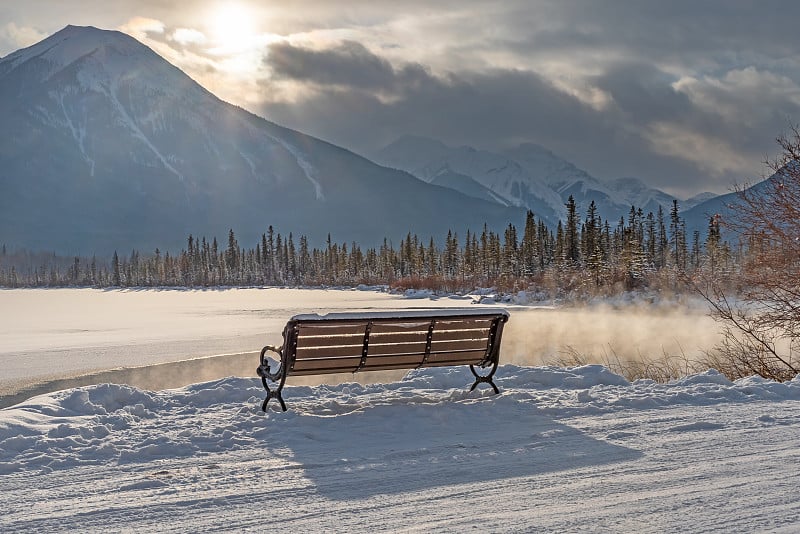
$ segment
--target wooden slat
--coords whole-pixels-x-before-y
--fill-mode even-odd
[[[368,355],[368,358],[374,355],[403,354],[401,353],[424,353],[426,348],[426,343],[424,339],[410,343],[395,343],[391,344],[375,343],[370,339]]]
[[[487,337],[482,338],[452,341],[445,341],[433,340],[431,347],[432,352],[454,351],[463,350],[486,350],[488,343]]]
[[[476,365],[482,362],[482,358],[474,358],[470,360],[451,359],[426,363],[425,367],[459,366],[471,364]],[[415,368],[419,365],[415,364],[395,363],[392,364],[380,362],[368,367],[364,366],[363,370],[380,370],[403,369],[410,369]]]
[[[471,360],[445,360],[441,361],[427,362],[424,367],[441,367],[450,366],[477,365],[481,363],[483,359],[475,359]]]
[[[426,320],[410,322],[403,322],[399,323],[395,322],[390,322],[374,321],[371,329],[371,333],[379,333],[383,334],[388,333],[418,332],[422,331],[426,332],[430,324],[430,319]]]
[[[302,370],[292,371],[289,376],[308,376],[328,374],[334,374],[353,373],[355,367],[350,367],[352,368],[342,369],[338,368],[330,369]]]
[[[298,347],[296,353],[296,360],[302,360],[329,357],[361,357],[363,345],[357,345],[330,346],[316,347]]]
[[[418,363],[407,364],[399,363],[397,364],[376,364],[369,367],[364,368],[361,370],[368,371],[398,370],[409,370],[418,367]]]
[[[310,360],[296,360],[294,366],[290,374],[296,374],[301,371],[320,371],[329,370],[325,372],[352,372],[357,368],[360,362],[360,357],[350,357],[348,358],[329,358]],[[339,371],[334,371],[329,369],[336,369]]]
[[[368,358],[364,367],[363,370],[371,370],[377,367],[394,366],[405,366],[405,368],[413,368],[419,366],[423,358],[423,354],[418,354],[396,356],[398,355],[389,356],[378,356]]]
[[[336,323],[328,324],[320,323],[306,324],[302,323],[298,325],[299,331],[299,339],[308,336],[352,335],[359,334],[363,334],[366,328],[367,321],[359,322]]]
[[[469,339],[488,339],[489,328],[485,329],[453,330],[442,330],[434,329],[432,339],[434,341],[456,340]]]
[[[467,319],[442,319],[436,321],[436,330],[465,329],[487,329],[491,327],[492,319],[484,318],[477,319],[469,318]]]
[[[438,354],[431,354],[426,362],[426,366],[448,365],[452,365],[470,363],[474,364],[482,361],[485,356],[485,350],[481,351],[470,351],[458,353],[449,352]],[[452,363],[443,363],[445,362],[454,362]]]
[[[377,333],[371,330],[370,337],[370,344],[377,343],[385,344],[396,343],[402,343],[425,342],[427,337],[427,328],[425,331],[421,331],[400,333]]]
[[[325,346],[348,345],[359,345],[363,344],[364,332],[357,334],[348,334],[324,336],[305,336],[301,334],[297,340],[297,348],[309,348]]]

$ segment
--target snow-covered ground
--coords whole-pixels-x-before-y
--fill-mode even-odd
[[[336,531],[573,531],[646,532],[758,531],[795,532],[800,528],[800,378],[783,385],[752,378],[731,383],[713,370],[664,385],[642,380],[630,383],[597,364],[569,369],[505,364],[497,371],[498,396],[485,386],[470,394],[471,374],[464,368],[419,369],[394,382],[368,384],[344,383],[315,386],[288,386],[283,392],[290,411],[260,413],[261,382],[249,376],[232,376],[156,392],[122,384],[101,383],[44,394],[0,411],[0,531]],[[225,338],[235,352],[279,334],[281,323],[292,313],[393,307],[465,305],[462,299],[414,301],[377,293],[270,290],[187,292],[0,292],[0,356],[4,366],[25,374],[14,358],[39,354],[57,369],[60,361],[70,373],[84,369],[63,356],[91,353],[101,358],[92,369],[107,369],[121,349],[128,364],[173,363],[183,349],[185,357],[201,357],[215,352],[214,339]],[[521,358],[527,343],[535,344],[535,327],[558,310],[511,310],[504,362]],[[659,313],[665,329],[676,327],[678,313]],[[112,317],[132,309],[128,328],[119,327]],[[71,309],[95,318],[70,324]],[[598,332],[619,335],[610,318]],[[152,357],[148,350],[163,344],[172,347]],[[574,324],[570,332],[593,332],[591,327]],[[286,297],[284,309],[264,303]],[[628,325],[636,314],[617,310]],[[300,306],[305,298],[317,298],[318,306]],[[93,307],[108,297],[105,314]],[[218,322],[235,315],[227,328]]]

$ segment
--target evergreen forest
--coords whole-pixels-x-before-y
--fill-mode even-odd
[[[324,247],[310,247],[306,236],[284,235],[269,227],[253,247],[242,247],[232,229],[222,244],[215,238],[188,236],[185,249],[173,253],[157,250],[146,253],[135,250],[126,255],[115,252],[111,258],[66,257],[22,250],[9,252],[4,244],[0,253],[0,287],[179,287],[184,288],[274,286],[328,286],[387,285],[395,289],[423,289],[458,292],[490,287],[502,292],[533,290],[549,296],[610,294],[649,287],[678,289],[686,273],[725,273],[734,268],[743,248],[723,242],[718,217],[710,217],[705,235],[697,231],[688,236],[676,200],[667,214],[661,207],[656,214],[632,207],[627,216],[615,221],[601,220],[593,201],[582,215],[572,197],[568,198],[566,220],[550,229],[529,210],[522,230],[509,223],[502,235],[486,228],[479,232],[448,230],[443,242],[409,233],[396,244],[385,238],[380,247],[364,248],[357,243],[337,243],[329,236]]]

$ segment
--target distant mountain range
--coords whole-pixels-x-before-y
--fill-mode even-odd
[[[270,224],[283,233],[307,234],[312,244],[323,244],[329,232],[334,240],[377,246],[385,237],[397,241],[409,232],[440,239],[451,228],[458,233],[482,228],[484,223],[496,230],[524,222],[524,211],[420,181],[406,172],[385,168],[344,149],[275,124],[218,99],[140,42],[125,34],[88,27],[69,26],[44,40],[0,60],[0,244],[78,254],[142,251],[171,250],[184,246],[188,234],[224,237],[233,228],[243,245],[252,245]]]
[[[527,143],[502,152],[491,152],[467,146],[451,147],[435,139],[408,135],[400,138],[373,155],[373,160],[387,166],[407,171],[424,181],[450,188],[470,196],[496,202],[502,205],[525,207],[548,221],[563,219],[565,215],[565,204],[572,195],[583,215],[592,200],[596,203],[599,216],[614,221],[627,214],[632,206],[656,213],[660,205],[668,212],[676,198],[662,191],[650,187],[637,178],[621,178],[607,182],[596,178],[545,148],[535,144]],[[689,199],[678,199],[681,210],[686,210],[714,197],[713,193],[703,193]]]
[[[528,208],[553,228],[565,214],[564,203],[571,194],[577,202],[582,217],[593,199],[601,216],[615,222],[634,205],[648,211],[671,207],[673,197],[632,177],[603,182],[541,146],[527,143],[503,152],[491,152],[465,146],[454,148],[432,139],[405,135],[373,156],[374,162],[334,145],[277,125],[217,98],[143,44],[123,33],[70,25],[43,41],[0,58],[0,245],[71,254],[82,254],[180,249],[189,235],[224,238],[232,228],[243,245],[252,245],[270,224],[283,233],[305,234],[313,245],[323,244],[329,233],[333,239],[374,247],[387,238],[396,242],[409,232],[441,240],[447,231],[481,230],[484,224],[499,232],[510,223],[521,226]],[[688,218],[705,224],[700,213],[714,212],[712,194],[679,201]]]

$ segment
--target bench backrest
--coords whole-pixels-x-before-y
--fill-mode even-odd
[[[498,361],[503,324],[509,319],[506,310],[428,310],[420,311],[327,314],[326,316],[310,315],[295,316],[288,322],[284,331],[284,354],[288,375],[305,375],[457,365],[472,365],[483,366]]]

